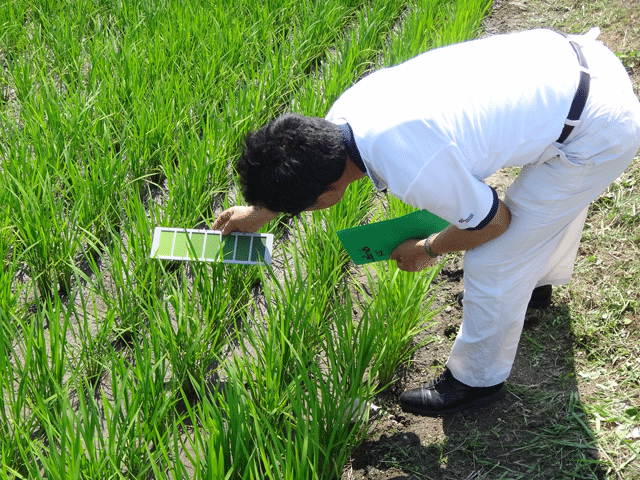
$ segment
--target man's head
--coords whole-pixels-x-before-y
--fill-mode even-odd
[[[296,214],[315,205],[319,200],[327,201],[326,196],[320,199],[322,194],[332,190],[332,185],[339,180],[344,173],[347,159],[347,152],[340,130],[336,125],[321,118],[310,117],[294,114],[283,114],[247,137],[245,148],[237,163],[237,168],[244,197],[249,204],[264,207],[274,212]]]

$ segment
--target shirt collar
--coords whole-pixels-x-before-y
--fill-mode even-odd
[[[337,124],[342,134],[343,139],[349,156],[354,163],[359,169],[363,173],[367,174],[367,171],[358,149],[354,137],[353,132],[350,126],[347,122]]]

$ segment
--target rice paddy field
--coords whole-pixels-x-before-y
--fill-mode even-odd
[[[242,202],[234,181],[233,166],[247,132],[285,110],[322,117],[341,92],[371,70],[401,62],[425,50],[475,37],[490,0],[141,0],[6,0],[0,4],[0,423],[0,477],[11,479],[151,479],[339,479],[348,457],[367,436],[368,401],[393,380],[394,373],[417,346],[414,339],[432,320],[433,281],[438,269],[420,278],[398,274],[395,266],[379,264],[356,272],[336,238],[336,230],[410,212],[394,200],[379,202],[366,182],[351,188],[345,201],[331,210],[273,222],[262,231],[275,234],[274,262],[268,267],[149,259],[154,227],[205,228],[228,205]],[[408,295],[426,301],[407,306]]]

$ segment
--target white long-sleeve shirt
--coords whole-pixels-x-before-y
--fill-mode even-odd
[[[374,72],[351,87],[334,103],[326,118],[335,123],[346,121],[352,128],[356,144],[370,176],[378,189],[388,188],[389,192],[406,203],[429,210],[461,228],[476,228],[487,218],[496,202],[495,192],[482,181],[501,168],[536,162],[559,137],[578,86],[581,71],[578,59],[567,38],[551,30],[534,30],[514,34],[500,35],[432,50],[399,65]]]

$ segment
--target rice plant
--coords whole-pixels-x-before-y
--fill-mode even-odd
[[[217,263],[212,266],[192,264],[193,278],[189,278],[185,272],[175,279],[175,283],[168,285],[166,299],[154,306],[150,321],[153,327],[150,331],[151,337],[160,336],[157,340],[160,350],[166,356],[171,366],[175,392],[182,390],[187,394],[195,394],[197,386],[214,370],[222,355],[222,350],[226,345],[235,321],[244,308],[237,290],[247,287],[225,278],[225,266]]]
[[[382,388],[387,387],[392,381],[397,368],[408,361],[415,350],[432,341],[433,337],[427,336],[418,342],[413,339],[434,324],[434,318],[444,307],[437,309],[432,306],[437,294],[437,286],[431,285],[443,265],[440,264],[419,275],[406,275],[393,265],[377,265],[366,271],[371,298],[365,305],[378,330],[384,333],[379,349],[376,353],[377,365],[377,380]]]
[[[328,312],[334,302],[342,300],[345,294],[346,285],[345,281],[349,259],[348,255],[336,239],[338,230],[362,223],[367,218],[373,199],[371,185],[360,182],[351,186],[340,203],[328,210],[314,212],[310,215],[311,221],[298,221],[296,225],[297,237],[301,240],[292,247],[301,251],[305,270],[308,276],[306,281],[313,285],[313,301],[322,309]],[[295,251],[290,254],[295,256]]]
[[[235,357],[227,368],[228,384],[224,391],[226,412],[230,414],[229,422],[240,430],[247,429],[252,440],[242,453],[240,477],[245,478],[246,470],[274,478],[333,478],[340,473],[351,451],[359,444],[364,434],[363,425],[369,416],[366,407],[375,393],[375,388],[368,374],[380,335],[365,316],[356,324],[350,299],[342,306],[335,306],[330,313],[331,322],[316,322],[314,317],[327,314],[321,306],[310,300],[310,284],[304,280],[299,258],[293,258],[294,267],[287,272],[286,282],[274,290],[267,290],[265,297],[268,313],[264,318],[266,325],[242,332],[244,355]],[[236,417],[239,408],[245,413]]]

